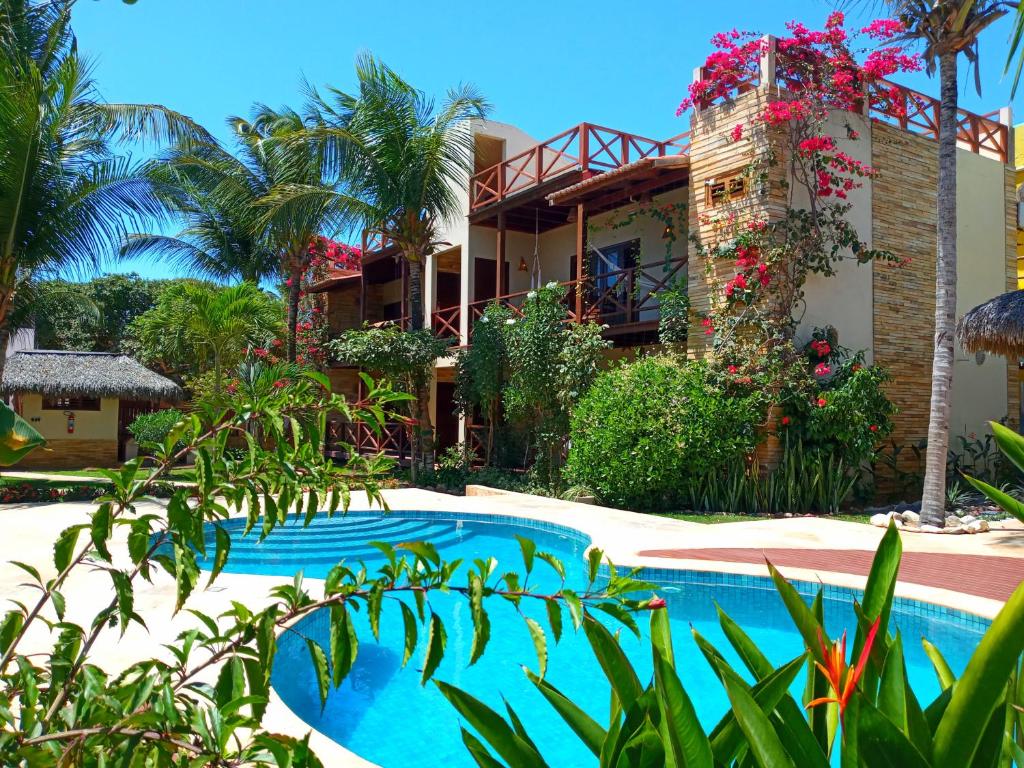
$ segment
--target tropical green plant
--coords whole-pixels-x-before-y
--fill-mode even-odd
[[[633,509],[669,509],[692,502],[693,490],[707,477],[726,478],[725,469],[737,470],[735,462],[750,454],[758,443],[758,426],[763,422],[765,403],[761,394],[728,394],[717,385],[706,364],[659,356],[645,358],[604,371],[577,405],[571,421],[569,454],[566,469],[568,481],[592,488],[605,502]],[[746,475],[740,460],[739,477]],[[714,508],[701,505],[693,508],[706,509]]]
[[[469,85],[450,90],[440,105],[373,56],[364,53],[356,61],[357,92],[350,94],[330,87],[324,95],[310,88],[303,144],[314,147],[317,156],[323,158],[328,171],[340,184],[334,191],[296,185],[273,194],[274,203],[289,211],[340,204],[360,221],[365,230],[379,234],[396,248],[409,267],[410,329],[422,329],[426,318],[423,297],[424,268],[430,256],[441,243],[443,228],[465,214],[459,195],[473,169],[473,139],[469,121],[486,116],[488,106],[480,94]],[[416,392],[421,447],[418,452],[425,466],[433,465],[433,444],[429,408],[429,391]]]
[[[40,433],[5,403],[0,400],[0,466],[11,466],[15,464],[36,448],[45,447],[46,441]]]
[[[891,525],[878,548],[861,601],[853,603],[858,620],[848,662],[846,635],[834,642],[825,629],[823,588],[810,604],[769,564],[775,587],[807,649],[788,662],[776,667],[736,622],[719,609],[720,626],[730,648],[720,650],[693,629],[696,643],[727,694],[730,708],[714,728],[706,731],[680,678],[681,661],[675,657],[665,601],[659,598],[648,601],[653,676],[647,682],[639,675],[612,632],[588,610],[579,622],[608,682],[612,705],[607,728],[586,713],[591,701],[575,702],[545,680],[546,665],[542,659],[537,672],[525,668],[526,677],[601,765],[634,768],[745,766],[806,768],[900,766],[956,768],[971,765],[1009,766],[1022,761],[1020,661],[1024,645],[1024,585],[1019,586],[986,632],[959,679],[933,644],[922,640],[943,690],[933,702],[922,702],[909,684],[901,634],[888,632],[901,555],[899,532]],[[512,708],[501,714],[456,686],[434,681],[473,732],[463,726],[463,741],[477,765],[488,768],[550,765]],[[801,701],[793,694],[793,685],[802,669],[807,671]],[[743,665],[737,670],[725,652]]]
[[[990,422],[993,437],[1001,452],[1007,461],[1015,467],[1018,472],[1024,472],[1024,437],[1002,423]],[[1024,522],[1024,504],[1017,498],[1002,487],[998,487],[982,478],[964,474],[963,477],[974,487],[992,501],[999,505],[1005,511]]]
[[[444,354],[451,343],[451,339],[437,339],[429,329],[404,331],[395,324],[345,331],[328,344],[333,359],[345,364],[358,366],[385,378],[401,391],[415,398],[409,405],[414,409],[422,408],[419,399],[428,389],[436,359]],[[413,480],[422,472],[432,470],[434,463],[432,459],[428,461],[419,453],[425,444],[418,433],[424,423],[411,412],[406,417],[413,420],[412,460]]]
[[[128,426],[128,430],[138,444],[142,452],[147,453],[162,445],[167,436],[184,418],[184,414],[176,408],[169,408],[138,415]]]
[[[597,377],[603,351],[611,345],[601,337],[603,327],[593,323],[567,323],[563,301],[564,288],[553,282],[526,295],[519,319],[508,318],[504,326],[507,372],[502,399],[506,419],[524,429],[535,455],[532,470],[540,483],[556,491],[560,489],[562,460],[573,410]]]
[[[688,336],[690,304],[686,280],[681,280],[658,291],[657,296],[659,312],[658,321],[659,341],[663,344],[671,346],[676,345],[685,346]]]
[[[0,371],[9,332],[7,317],[15,302],[18,289],[31,280],[59,272],[63,276],[75,268],[94,267],[105,254],[117,253],[129,227],[163,214],[163,209],[130,157],[116,154],[120,142],[149,138],[161,141],[213,140],[202,128],[178,113],[156,105],[112,104],[101,101],[87,61],[78,52],[70,24],[72,0],[39,3],[31,0],[0,0],[0,161]]]
[[[589,555],[589,586],[530,594],[534,563],[564,575],[563,565],[523,538],[524,576],[497,573],[493,559],[465,568],[463,585],[452,580],[462,563],[444,563],[430,542],[409,542],[397,548],[380,544],[385,563],[374,576],[351,563],[339,563],[316,589],[308,589],[301,576],[273,588],[258,609],[233,600],[230,610],[214,617],[195,610],[191,597],[200,585],[199,555],[213,565],[205,585],[214,584],[231,555],[231,537],[219,523],[230,515],[245,518],[250,535],[264,537],[291,518],[307,525],[320,510],[333,515],[347,508],[354,485],[363,488],[371,501],[383,505],[378,483],[394,467],[391,459],[354,456],[343,467],[324,457],[320,449],[331,411],[379,428],[406,397],[368,382],[366,397],[355,407],[332,393],[325,375],[258,361],[235,392],[215,402],[203,402],[157,446],[145,469],[137,459],[103,473],[110,486],[91,512],[61,532],[54,543],[52,568],[16,563],[37,592],[29,604],[17,603],[0,618],[0,763],[7,765],[202,765],[320,767],[307,742],[263,729],[279,632],[296,630],[297,619],[321,609],[330,620],[332,641],[326,647],[310,637],[307,644],[322,699],[347,678],[359,651],[354,612],[364,612],[375,635],[384,609],[402,612],[407,664],[421,637],[426,641],[422,680],[430,680],[446,651],[446,632],[440,616],[430,609],[429,595],[438,591],[466,596],[474,624],[473,662],[483,653],[491,634],[484,599],[530,600],[546,606],[552,627],[561,627],[564,602],[573,618],[596,602],[629,622],[627,610],[648,604],[625,595],[648,586],[627,576],[601,577],[599,551]],[[126,649],[116,672],[103,669],[92,652],[100,637],[156,619],[136,601],[135,585],[165,571],[175,583],[175,612],[187,624],[169,648]],[[88,624],[77,624],[67,588],[84,571],[110,578],[110,599]],[[163,483],[174,464],[189,451],[197,455],[194,485],[171,485],[165,508],[139,504]],[[539,644],[544,634],[532,618],[526,622]]]
[[[200,376],[208,371],[212,377],[212,389],[215,394],[222,390],[225,372],[237,366],[251,348],[260,349],[282,331],[282,314],[280,302],[251,283],[244,282],[234,286],[220,287],[194,282],[181,282],[170,287],[162,293],[156,306],[132,322],[131,333],[135,341],[135,350],[143,363],[158,366],[168,371],[189,376]]]
[[[946,465],[950,426],[957,292],[957,161],[959,85],[958,74],[961,55],[974,70],[976,90],[981,93],[981,81],[978,66],[979,35],[1018,4],[1002,0],[886,0],[886,4],[906,29],[896,40],[919,44],[929,75],[938,71],[940,86],[940,104],[938,118],[938,167],[935,341],[932,371],[931,392],[921,515],[923,523],[943,527],[945,520]]]
[[[472,332],[472,344],[458,352],[456,358],[456,398],[457,412],[469,422],[473,421],[476,410],[480,412],[487,426],[487,436],[484,447],[484,465],[491,465],[493,457],[495,434],[498,423],[508,356],[505,344],[506,335],[505,324],[512,316],[511,310],[495,301],[486,307],[481,317],[474,322]]]

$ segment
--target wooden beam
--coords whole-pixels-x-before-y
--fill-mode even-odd
[[[505,294],[503,283],[504,266],[506,258],[506,227],[505,212],[503,211],[498,214],[498,225],[496,233],[496,277],[495,296],[499,297]]]
[[[584,258],[586,242],[585,206],[581,200],[576,207],[576,275],[577,279],[575,301],[575,314],[577,323],[582,323],[583,317]]]

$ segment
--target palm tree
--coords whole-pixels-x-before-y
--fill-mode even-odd
[[[125,257],[143,256],[166,259],[194,276],[221,281],[235,279],[261,284],[279,276],[281,264],[278,255],[271,246],[261,221],[262,212],[255,203],[268,191],[268,174],[257,165],[253,168],[216,144],[174,148],[147,167],[146,174],[158,199],[186,226],[174,236],[158,234],[131,234],[122,251]],[[194,172],[190,160],[204,163],[203,172]],[[214,178],[204,170],[215,166],[220,171]],[[229,189],[223,182],[227,178],[238,184]],[[239,200],[238,190],[246,190]]]
[[[117,252],[126,235],[126,222],[135,225],[147,218],[162,216],[162,207],[131,160],[113,152],[117,142],[148,138],[163,142],[211,141],[210,136],[190,119],[158,105],[106,104],[98,97],[88,62],[79,56],[70,26],[71,0],[34,3],[29,0],[0,0],[0,376],[10,331],[7,319],[15,304],[19,287],[52,273],[78,268],[95,268],[105,255]]]
[[[945,518],[945,493],[955,325],[957,277],[957,169],[956,165],[958,92],[958,67],[961,54],[975,70],[975,84],[980,92],[978,69],[978,38],[981,32],[1017,5],[1005,0],[888,0],[887,4],[907,29],[901,40],[921,44],[927,71],[931,74],[938,70],[940,85],[938,156],[936,289],[935,329],[929,425],[921,515],[923,523],[943,527]]]
[[[357,217],[364,230],[378,231],[393,242],[408,265],[410,326],[413,331],[424,328],[423,280],[425,263],[440,241],[441,227],[465,214],[459,196],[473,167],[473,140],[468,121],[486,116],[489,106],[475,89],[465,86],[449,91],[440,106],[381,62],[367,53],[356,60],[358,91],[352,95],[330,87],[325,97],[310,87],[304,141],[314,147],[325,168],[340,184],[331,195]],[[432,464],[429,388],[416,393],[421,450],[416,451],[426,464]],[[274,196],[276,205],[322,205],[323,191],[291,189]]]
[[[288,319],[287,360],[294,362],[296,355],[296,327],[302,279],[311,261],[310,245],[318,235],[335,236],[348,222],[344,201],[322,193],[313,204],[269,203],[277,195],[298,189],[326,193],[322,159],[308,144],[292,140],[304,127],[301,117],[290,110],[275,111],[257,104],[250,118],[232,117],[228,121],[236,136],[237,156],[212,143],[172,150],[147,171],[157,197],[191,218],[191,224],[179,238],[162,238],[146,235],[129,242],[127,251],[169,254],[192,267],[195,271],[220,278],[235,273],[247,280],[276,275],[286,278]]]
[[[144,363],[160,363],[169,368],[188,368],[198,375],[210,372],[213,376],[213,392],[218,395],[223,389],[224,372],[238,365],[244,358],[248,349],[261,346],[281,331],[281,315],[279,302],[249,281],[226,287],[218,287],[203,283],[181,282],[167,288],[154,309],[137,318],[133,327]]]

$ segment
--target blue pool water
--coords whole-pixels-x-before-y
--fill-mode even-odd
[[[458,716],[433,685],[418,685],[424,654],[423,642],[406,669],[401,669],[403,634],[398,610],[383,613],[380,644],[373,640],[363,614],[359,614],[361,646],[353,673],[322,710],[303,637],[311,636],[327,647],[328,625],[323,611],[310,615],[281,637],[272,683],[284,702],[307,723],[364,757],[387,768],[419,766],[473,766],[461,742]],[[568,585],[585,585],[582,556],[590,540],[572,529],[521,519],[420,512],[388,513],[352,513],[344,517],[318,516],[308,529],[295,522],[278,528],[262,543],[255,534],[243,538],[239,521],[223,522],[234,538],[227,571],[288,576],[301,569],[307,577],[323,577],[338,560],[364,561],[371,570],[382,558],[368,541],[432,541],[447,560],[495,557],[503,570],[523,570],[516,534],[525,535],[566,563]],[[716,602],[747,631],[772,662],[780,664],[798,655],[804,647],[768,579],[709,573],[660,570],[643,576],[659,584],[659,593],[667,600],[680,674],[706,726],[711,729],[728,707],[724,692],[692,639],[690,626],[724,650],[729,648],[717,621]],[[584,766],[596,762],[522,674],[521,664],[536,669],[536,654],[522,618],[504,600],[491,600],[492,639],[481,661],[467,668],[473,629],[464,598],[434,594],[429,602],[444,620],[448,635],[447,653],[435,677],[462,688],[500,710],[503,696],[515,709],[551,765]],[[956,672],[961,671],[988,623],[972,617],[907,601],[897,601],[892,624],[904,634],[910,680],[926,703],[939,691],[919,641],[925,635],[941,649]],[[557,647],[549,637],[548,680],[585,706],[600,723],[607,718],[608,688],[582,633],[575,635],[566,616],[566,631]],[[855,626],[851,590],[827,587],[825,603],[827,630],[834,637]],[[622,641],[643,679],[650,677],[649,646],[625,630]],[[547,566],[538,562],[532,584],[540,589],[556,588],[559,580]],[[524,604],[524,611],[547,625],[536,606]],[[816,585],[796,585],[811,596]],[[732,663],[742,668],[734,654],[726,653]]]

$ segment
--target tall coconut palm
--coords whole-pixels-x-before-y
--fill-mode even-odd
[[[15,304],[18,287],[34,279],[78,268],[94,269],[105,255],[115,253],[126,235],[127,223],[138,227],[143,219],[162,216],[162,208],[135,164],[113,151],[118,142],[147,138],[170,143],[213,139],[190,119],[158,105],[108,104],[99,99],[88,63],[79,55],[70,26],[71,0],[36,3],[29,0],[0,0],[0,375],[9,334],[7,318]]]
[[[423,297],[424,265],[439,243],[442,226],[465,214],[460,197],[473,166],[473,141],[468,121],[486,116],[489,106],[476,90],[466,85],[450,91],[440,105],[369,54],[356,59],[357,91],[351,94],[330,87],[324,96],[310,87],[304,140],[315,148],[326,169],[340,184],[331,195],[342,202],[366,230],[377,231],[392,241],[408,265],[410,321],[411,330],[423,329],[425,316]],[[419,453],[425,463],[432,463],[429,389],[416,393],[421,449]],[[320,205],[324,195],[320,190],[293,188],[274,196],[275,205]]]
[[[232,117],[228,121],[236,137],[237,156],[212,143],[172,150],[148,170],[157,195],[180,212],[198,202],[202,212],[190,211],[194,223],[178,238],[140,237],[129,243],[127,251],[167,253],[207,275],[220,276],[232,273],[254,280],[274,274],[286,278],[288,319],[287,354],[290,362],[296,358],[296,327],[302,279],[311,261],[310,245],[318,235],[334,236],[347,225],[347,208],[344,201],[329,194],[330,188],[324,184],[324,166],[319,153],[307,143],[292,140],[304,127],[301,117],[290,110],[275,111],[257,104],[250,118]],[[269,203],[276,195],[297,189],[320,192],[315,202]]]
[[[938,72],[940,83],[940,101],[938,149],[937,234],[935,334],[926,465],[922,502],[921,522],[942,527],[945,519],[945,492],[954,351],[957,275],[957,193],[958,71],[961,55],[975,71],[975,84],[980,92],[978,69],[978,38],[983,31],[1017,4],[1001,0],[890,0],[886,4],[907,29],[901,41],[920,44],[929,74]]]
[[[176,235],[152,234],[131,234],[121,253],[128,257],[141,256],[167,260],[193,276],[218,280],[239,279],[257,284],[273,280],[280,275],[280,259],[268,240],[260,209],[255,204],[266,190],[266,174],[257,174],[263,178],[252,179],[253,170],[241,160],[215,144],[199,147],[175,148],[150,164],[146,171],[155,193],[166,207],[185,226]],[[223,171],[211,189],[203,185],[211,179],[208,173],[190,173],[189,158],[201,159]],[[223,178],[258,181],[244,186],[253,193],[240,200],[221,185]]]

